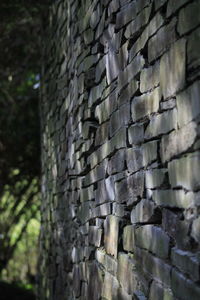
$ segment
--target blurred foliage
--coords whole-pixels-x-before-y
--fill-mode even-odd
[[[39,134],[40,130],[39,111],[39,95],[38,91],[41,60],[41,49],[40,45],[42,34],[42,29],[48,10],[49,1],[41,0],[1,0],[0,5],[0,103],[1,107],[0,112],[0,274],[2,278],[9,280],[23,280],[27,283],[32,281],[31,276],[35,274],[37,247],[37,239],[39,230],[40,164],[40,141]]]

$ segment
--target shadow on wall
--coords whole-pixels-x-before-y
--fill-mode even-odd
[[[58,87],[42,95],[46,111],[43,130],[45,137],[43,156],[44,162],[43,219],[44,229],[41,236],[41,247],[43,252],[48,249],[47,256],[43,258],[46,269],[44,290],[55,299],[75,298],[88,299],[151,299],[155,300],[180,298],[186,300],[191,296],[198,300],[200,295],[199,278],[200,220],[198,211],[200,186],[199,175],[200,146],[199,142],[200,84],[198,79],[199,53],[196,49],[196,41],[199,36],[199,6],[197,1],[190,3],[186,0],[179,3],[168,1],[154,1],[154,5],[148,1],[107,1],[103,5],[100,0],[93,2],[85,15],[84,5],[77,6],[78,1],[73,2],[73,14],[83,16],[77,26],[68,9],[68,20],[64,18],[64,2],[54,9],[60,39],[66,41],[62,24],[57,18],[65,19],[69,29],[66,45],[70,45],[61,56],[58,64],[54,61],[52,67],[53,72],[44,74],[49,86],[59,69]],[[60,53],[59,43],[54,51]]]

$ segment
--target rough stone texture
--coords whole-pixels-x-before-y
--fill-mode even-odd
[[[41,100],[40,104],[41,118],[42,179],[41,232],[40,238],[39,285],[38,300],[147,300],[195,300],[200,299],[200,279],[199,275],[200,257],[200,219],[199,215],[200,199],[200,138],[199,134],[200,114],[200,53],[199,49],[200,1],[196,0],[59,0],[52,1],[48,16],[45,20],[45,33],[42,46],[44,59],[41,80]]]
[[[160,78],[161,88],[164,98],[165,99],[175,94],[175,93],[183,88],[185,84],[185,79],[186,51],[186,40],[182,39],[173,44],[168,52],[162,56],[160,64]]]
[[[160,228],[153,225],[143,225],[145,226],[141,226],[135,230],[135,242],[136,246],[146,249],[163,258],[167,258],[169,254],[169,244],[170,240],[167,234]]]

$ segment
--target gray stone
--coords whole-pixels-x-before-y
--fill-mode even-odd
[[[119,203],[125,203],[129,205],[133,204],[138,201],[138,196],[142,197],[142,196],[144,189],[144,172],[137,172],[137,173],[130,176],[120,181],[115,183],[115,185],[116,201]]]
[[[129,215],[130,213],[125,210],[125,205],[122,205],[118,203],[113,203],[113,207],[112,214],[114,215],[122,218]]]
[[[167,1],[168,0],[156,0],[154,1],[155,3],[155,9],[157,10],[164,5]]]
[[[109,215],[111,216],[107,216],[105,221],[104,224],[104,240],[105,248],[107,253],[112,255],[116,258],[117,257],[118,245],[119,224],[119,218],[115,216]]]
[[[136,3],[134,2],[126,6],[117,13],[116,22],[116,28],[118,29],[122,27],[135,18],[137,13],[136,8]]]
[[[115,174],[115,173],[123,171],[125,167],[125,150],[123,149],[121,149],[117,151],[116,154],[113,155],[110,160],[108,164],[108,173],[111,174]]]
[[[117,77],[119,73],[122,69],[120,65],[120,62],[118,56],[115,52],[111,51],[110,50],[106,56],[105,60],[106,64],[106,75],[108,83],[109,84]]]
[[[186,194],[183,190],[154,190],[153,193],[152,197],[156,204],[163,207],[167,207],[182,208],[186,209],[194,206],[194,203],[191,198],[191,194],[189,193]]]
[[[154,89],[153,91],[143,95],[142,96],[134,97],[133,100],[131,104],[131,108],[132,116],[133,121],[136,121],[145,117],[151,114],[152,113],[157,112],[159,108],[159,103],[161,99],[161,94],[159,86],[158,88]]]
[[[145,172],[145,184],[146,188],[153,189],[157,187],[159,187],[163,184],[167,171],[167,169],[152,169]]]
[[[200,46],[200,29],[198,28],[190,35],[188,39],[187,50],[187,61],[189,70],[193,71],[194,69],[199,67],[200,65],[200,54],[198,50]]]
[[[185,84],[185,75],[186,53],[186,41],[185,39],[181,39],[172,45],[172,46],[169,51],[170,52],[165,53],[161,59],[160,66],[160,80],[161,88],[164,98],[165,99],[175,94],[175,93],[183,88]]]
[[[161,110],[167,110],[172,109],[176,107],[176,102],[174,98],[173,98],[171,99],[170,99],[166,101],[160,103],[160,106]]]
[[[103,91],[106,87],[106,78],[104,78],[99,85],[96,86],[92,88],[89,95],[88,106],[90,107],[94,104],[101,98]]]
[[[163,162],[167,161],[181,153],[184,152],[190,148],[194,143],[197,136],[197,128],[196,123],[192,122],[178,130],[172,132],[168,135],[163,137],[161,141],[161,148],[160,152],[161,156]]]
[[[118,82],[118,87],[120,91],[125,85],[126,85],[130,82],[131,82],[134,77],[141,71],[145,63],[145,61],[142,55],[138,54],[127,66],[124,70],[119,73]]]
[[[129,226],[125,226],[123,232],[123,246],[124,250],[130,252],[134,252],[135,243],[135,239],[134,232],[135,226],[131,225],[127,225]]]
[[[177,267],[182,272],[188,274],[191,279],[195,281],[198,281],[200,278],[199,267],[200,269],[200,262],[196,256],[191,252],[181,250],[176,248],[172,248],[171,253],[171,257],[173,265]],[[199,231],[197,232],[200,232],[200,228],[199,226]]]
[[[125,148],[126,146],[126,128],[124,127],[122,127],[115,135],[110,141],[111,145],[111,152],[114,152],[112,151],[117,150],[121,148]]]
[[[150,15],[151,13],[152,5],[149,5],[140,12],[137,16],[126,28],[125,33],[125,37],[128,39],[137,34],[139,30],[149,22]]]
[[[151,285],[150,290],[149,300],[159,300],[163,299],[170,300],[174,300],[174,298],[171,290],[167,288],[166,288],[160,284],[155,281],[153,281]]]
[[[117,273],[118,265],[118,261],[116,259],[109,255],[105,254],[105,259],[103,264],[106,271],[110,273],[114,276],[116,277]]]
[[[148,45],[148,61],[151,62],[153,61],[162,55],[170,46],[177,38],[177,35],[175,29],[176,23],[176,19],[172,19],[172,21],[167,25],[163,27],[161,27],[159,31],[149,40]]]
[[[135,233],[135,242],[136,246],[138,246],[152,252],[158,256],[162,258],[167,258],[169,255],[169,246],[170,240],[167,234],[160,228],[153,225],[146,225],[136,228]]]
[[[194,220],[192,226],[191,235],[199,244],[200,242],[200,217],[198,217],[198,218]]]
[[[194,153],[188,154],[188,155],[182,158],[175,160],[169,163],[169,177],[172,187],[178,187],[182,186],[184,188],[188,190],[196,190],[200,188],[200,181],[199,183],[200,171],[199,165],[200,163],[200,155],[199,151]]]
[[[85,223],[91,218],[91,214],[90,203],[88,202],[83,202],[78,211],[77,215],[83,225]]]
[[[117,100],[119,106],[125,103],[129,103],[131,98],[132,98],[137,91],[138,89],[138,82],[136,80],[132,79],[129,83],[127,87],[126,85],[126,88],[119,92],[119,96]],[[126,84],[126,82],[123,83]]]
[[[151,142],[150,142],[143,144],[142,150],[143,154],[143,164],[145,167],[149,165],[151,163],[157,159],[157,141],[153,141]]]
[[[89,268],[88,288],[88,292],[86,300],[87,299],[99,299],[101,295],[102,291],[103,283],[103,273],[100,269],[96,262],[92,262],[92,263]]]
[[[132,47],[129,52],[129,61],[131,61],[136,54],[142,49],[144,48],[149,38],[150,37],[154,34],[155,34],[157,30],[161,27],[164,22],[164,19],[162,15],[161,15],[159,11],[153,18],[150,22],[146,27],[140,36],[137,40]]]
[[[93,207],[91,213],[93,218],[102,217],[104,217],[110,214],[111,214],[111,204],[109,203],[105,203],[101,205],[94,208]]]
[[[172,267],[164,262],[164,261],[152,255],[148,252],[137,247],[136,246],[135,256],[136,264],[137,262],[136,267],[137,271],[141,271],[146,273],[153,279],[166,286],[166,287],[170,286],[170,274]]]
[[[134,298],[132,299],[137,300],[147,300],[147,299],[143,292],[139,291],[134,291]]]
[[[196,1],[188,5],[182,9],[181,10],[179,14],[178,24],[177,28],[180,35],[182,35],[188,32],[199,25],[200,23],[200,7],[198,1]]]
[[[173,238],[176,240],[177,247],[178,247],[181,249],[188,249],[189,246],[190,248],[190,242],[188,234],[190,226],[190,223],[184,220],[180,220],[179,221],[180,217],[177,213],[174,213],[170,210],[166,209],[162,209],[162,217],[163,215],[162,225],[163,229]]]
[[[105,123],[101,124],[102,125],[98,127],[96,132],[95,141],[95,146],[97,146],[102,145],[106,140],[107,142],[109,129],[108,126],[108,122]]]
[[[158,86],[159,82],[160,82],[159,73],[159,64],[158,62],[154,65],[149,67],[142,70],[140,77],[140,91],[143,93],[152,89]]]
[[[90,187],[83,189],[81,189],[80,194],[80,201],[82,202],[89,201],[93,199],[94,199],[94,186],[90,186]]]
[[[133,147],[135,148],[127,149],[126,153],[126,157],[127,165],[129,172],[135,172],[143,168],[144,167],[143,156],[142,148],[140,147]]]
[[[130,144],[134,144],[134,145],[142,143],[144,139],[144,128],[142,123],[141,125],[135,124],[137,125],[132,125],[132,126],[128,128],[128,136],[129,142]]]
[[[192,299],[195,300],[199,300],[200,296],[200,287],[194,284],[194,282],[188,279],[181,273],[180,273],[174,269],[172,269],[172,278],[171,280],[172,290],[175,297],[180,298],[184,300]]]
[[[194,83],[188,88],[182,92],[177,95],[177,103],[178,123],[180,127],[181,127],[186,124],[200,115],[200,103],[199,99],[200,91],[200,81],[197,81]]]
[[[175,109],[173,110],[167,111],[163,113],[153,117],[150,122],[145,132],[145,138],[147,139],[152,138],[161,134],[165,134],[177,128],[177,110]]]
[[[169,17],[173,14],[185,4],[188,2],[190,2],[190,0],[181,0],[177,1],[169,0],[167,7],[167,17]]]
[[[97,189],[95,195],[96,204],[101,204],[105,202],[112,201],[114,201],[115,197],[114,190],[114,183],[111,177],[109,177],[106,179],[98,182],[98,184]]]
[[[96,226],[90,226],[89,229],[89,242],[92,246],[93,245],[97,247],[100,247],[101,243],[102,233],[102,229],[101,229]]]
[[[155,204],[151,201],[149,200],[143,199],[132,209],[131,214],[131,223],[135,224],[142,223],[150,223],[155,222],[159,220],[159,216],[156,212],[156,208]]]
[[[135,264],[133,260],[126,254],[120,252],[118,256],[118,268],[117,277],[119,282],[124,289],[128,294],[132,294],[135,289],[135,284],[136,286],[134,272],[135,268]]]
[[[118,291],[119,287],[119,283],[117,279],[114,276],[107,272],[105,272],[104,283],[103,282],[102,297],[103,297],[108,300],[117,299]]]

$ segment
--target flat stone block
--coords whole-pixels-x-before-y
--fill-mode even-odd
[[[189,154],[186,156],[179,159],[173,160],[173,161],[169,163],[169,168],[168,166],[169,172],[169,177],[172,187],[182,187],[188,190],[195,190],[199,189],[200,185],[199,179],[200,175],[200,167],[199,169],[200,161],[200,154],[199,152],[196,152]]]
[[[185,79],[186,51],[186,41],[185,39],[181,39],[174,43],[171,47],[169,51],[170,52],[165,53],[161,59],[160,66],[160,80],[161,88],[164,98],[165,99],[173,95],[184,87],[185,83]]]
[[[113,255],[116,259],[117,255],[118,247],[118,242],[119,224],[119,218],[111,215],[109,216],[107,216],[105,221],[104,224],[104,238],[105,248],[107,253]]]
[[[169,246],[170,240],[167,234],[160,228],[156,226],[152,225],[143,225],[145,226],[141,226],[135,230],[135,245],[148,250],[152,252],[162,258],[167,258],[169,254]]]

